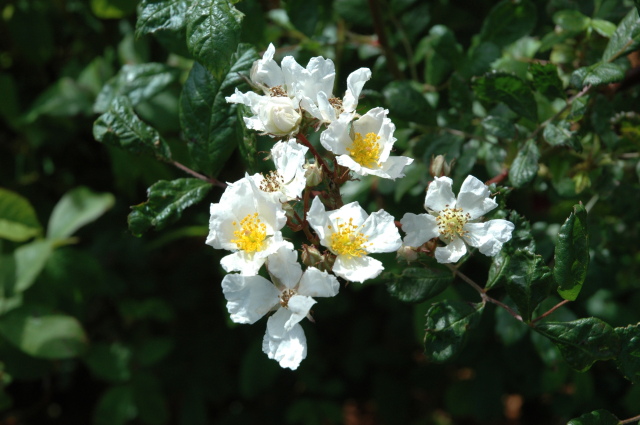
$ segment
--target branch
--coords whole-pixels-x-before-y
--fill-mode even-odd
[[[550,123],[554,121],[560,117],[565,111],[569,109],[574,101],[579,98],[585,95],[589,92],[592,87],[591,85],[586,85],[580,92],[568,99],[566,105],[559,111],[551,117],[539,125],[536,129],[527,139],[536,139],[539,133]]]
[[[548,316],[558,309],[569,302],[571,302],[568,300],[564,300],[559,303],[550,309],[548,311],[537,317],[530,322],[530,326],[534,326],[535,323],[544,318]]]
[[[620,421],[618,425],[623,425],[629,423],[635,422],[640,420],[640,415],[627,419],[623,420]]]
[[[176,161],[170,161],[171,164],[194,177],[209,183],[215,186],[226,188],[227,186],[226,184],[214,178],[210,178],[195,171]]]

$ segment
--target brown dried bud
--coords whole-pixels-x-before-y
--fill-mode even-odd
[[[315,246],[303,244],[302,249],[301,257],[302,263],[309,267],[314,266],[312,267],[317,267],[317,265],[323,261],[323,256],[320,252]]]
[[[305,176],[307,183],[306,182],[307,187],[313,187],[318,185],[322,182],[323,178],[323,174],[322,169],[317,163],[307,163],[302,167],[305,168]]]

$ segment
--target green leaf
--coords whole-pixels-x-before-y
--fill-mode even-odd
[[[611,22],[605,20],[599,19],[592,19],[590,23],[591,27],[597,32],[604,37],[610,38],[615,32],[617,28],[617,26]]]
[[[98,402],[94,415],[93,425],[124,425],[136,417],[138,413],[136,405],[134,401],[134,393],[132,385],[126,384],[127,385],[116,386],[112,387],[105,391]]]
[[[151,425],[165,425],[168,421],[169,415],[166,403],[163,396],[159,380],[154,376],[148,373],[139,373],[135,375],[133,379],[134,399],[140,419],[145,423]]]
[[[161,31],[169,30],[170,31],[178,31],[186,26],[186,13],[193,0],[141,0],[140,5],[140,10],[136,24],[136,36],[139,37],[146,34],[152,34]]]
[[[621,351],[617,357],[616,360],[617,367],[626,378],[636,384],[640,382],[640,324],[626,326],[614,329],[621,342]]]
[[[590,66],[577,69],[572,74],[570,80],[571,85],[579,89],[581,89],[588,85],[596,86],[621,81],[625,75],[624,69],[619,65],[612,63],[607,63],[599,62]]]
[[[53,251],[53,245],[51,240],[39,240],[23,245],[14,251],[15,263],[15,282],[12,293],[16,294],[24,291],[32,285],[42,270]]]
[[[567,425],[619,425],[619,419],[615,416],[609,412],[603,409],[598,410],[594,411],[584,414],[577,418],[570,420]]]
[[[176,221],[181,217],[183,211],[188,207],[201,201],[213,186],[209,183],[195,178],[183,178],[170,181],[160,180],[148,189],[148,201],[139,205],[133,206],[128,218],[129,228],[134,235],[139,236],[150,228],[155,227],[160,230],[167,225]]]
[[[258,56],[255,49],[242,44],[232,59],[233,65],[225,70],[224,78],[218,78],[213,75],[202,65],[195,63],[184,86],[180,101],[180,120],[186,136],[190,153],[199,170],[210,176],[215,176],[222,168],[237,145],[234,141],[236,134],[235,126],[237,121],[236,106],[227,103],[225,97],[231,95],[236,87],[240,86],[245,83],[239,73],[247,73]]]
[[[424,343],[426,356],[429,360],[437,363],[441,363],[449,360],[458,354],[463,347],[468,337],[468,331],[478,324],[484,308],[484,304],[471,304],[459,301],[443,301],[433,305],[427,313],[426,330]]]
[[[503,272],[506,280],[505,284],[507,292],[515,303],[521,316],[525,321],[529,321],[536,307],[542,301],[549,295],[551,284],[551,271],[544,263],[543,258],[527,250],[521,249],[512,254]]]
[[[91,0],[91,8],[94,14],[101,19],[120,19],[134,13],[136,9],[136,2],[129,0]]]
[[[41,308],[32,305],[16,308],[0,318],[0,333],[12,343],[26,353],[36,358],[58,359],[71,358],[81,355],[86,348],[87,339],[80,323],[73,317],[54,313],[45,308]]]
[[[532,237],[530,222],[513,210],[509,215],[507,219],[515,225],[515,229],[513,230],[511,240],[506,243],[501,251],[496,256],[492,257],[492,263],[489,269],[487,281],[485,288],[489,289],[505,281],[506,277],[505,273],[509,270],[509,263],[514,253],[519,250],[525,250],[535,254],[535,243]]]
[[[187,13],[187,46],[197,61],[206,67],[218,81],[222,80],[229,67],[230,60],[236,51],[240,38],[242,14],[227,0],[201,0],[192,4]]]
[[[525,144],[519,151],[509,170],[509,178],[512,185],[516,188],[522,187],[531,181],[537,173],[538,169],[538,162],[540,155],[538,147],[533,140],[528,140]]]
[[[85,362],[93,374],[100,379],[112,382],[120,382],[127,381],[131,376],[129,365],[131,356],[131,351],[125,346],[119,343],[108,343],[100,342],[92,344],[84,359]]]
[[[515,126],[512,122],[505,118],[498,116],[488,116],[483,119],[481,124],[487,133],[495,137],[503,139],[511,140],[516,137],[516,130]]]
[[[547,124],[543,131],[543,136],[546,142],[553,146],[566,146],[571,147],[578,152],[582,152],[582,147],[575,131],[570,131],[571,123],[565,120],[561,120],[556,123],[558,124],[552,123]]]
[[[27,199],[14,192],[0,188],[0,238],[7,239],[16,242],[22,242],[40,234],[42,230],[35,211]]]
[[[571,301],[575,300],[580,292],[586,276],[590,258],[589,253],[589,237],[587,225],[587,212],[581,204],[573,206],[574,210],[565,222],[560,229],[556,246],[555,255],[554,279],[558,285],[558,292],[563,298]]]
[[[153,156],[160,160],[171,160],[171,153],[169,147],[156,130],[142,121],[135,113],[131,103],[127,97],[121,96],[113,101],[110,109],[96,120],[93,127],[94,138],[100,142],[119,147],[135,154],[141,154]]]
[[[537,325],[534,330],[553,341],[559,349],[567,363],[574,369],[582,372],[588,370],[592,364],[599,360],[608,360],[616,357],[621,349],[620,339],[612,327],[599,319],[591,317],[568,322],[550,322]]]
[[[286,10],[290,20],[294,27],[309,37],[312,37],[315,32],[319,19],[319,7],[320,5],[318,0],[288,0],[286,3]]]
[[[383,93],[392,118],[427,124],[435,124],[435,115],[432,109],[422,94],[415,89],[409,82],[403,81],[394,81],[384,88]]]
[[[453,280],[453,274],[449,269],[434,262],[427,268],[417,267],[405,268],[401,275],[393,275],[389,273],[387,287],[390,294],[402,301],[407,302],[419,303],[434,297],[444,291]]]
[[[91,112],[91,106],[93,95],[88,89],[72,79],[68,77],[63,77],[52,85],[37,98],[24,116],[25,123],[32,123],[39,117],[43,115],[57,117],[73,116],[81,114],[89,115]]]
[[[552,18],[554,23],[563,29],[568,31],[575,32],[581,32],[585,30],[589,27],[590,22],[590,18],[584,15],[576,10],[562,10],[555,13]]]
[[[565,94],[563,89],[563,85],[558,75],[558,70],[555,64],[550,63],[543,65],[539,63],[532,63],[529,67],[529,72],[532,74],[534,87],[541,93],[550,100],[557,98],[564,98]]]
[[[95,113],[105,113],[111,108],[112,104],[118,97],[123,96],[128,97],[132,106],[136,106],[143,101],[148,100],[165,90],[169,85],[177,81],[180,75],[180,70],[161,63],[143,63],[145,64],[125,65],[120,69],[117,75],[110,79],[102,88],[96,99],[93,108]]]
[[[537,104],[530,88],[526,82],[516,76],[504,73],[491,73],[477,79],[473,83],[473,89],[479,99],[489,102],[503,102],[512,110],[517,114],[532,121],[537,122]]]
[[[72,235],[75,231],[98,218],[114,205],[115,200],[113,195],[109,193],[96,193],[85,187],[78,187],[66,193],[55,206],[50,217],[47,232],[47,238],[52,239],[63,239]]]
[[[170,338],[157,337],[159,338],[148,338],[141,341],[134,347],[134,357],[137,363],[143,366],[151,366],[157,363],[167,356],[174,347],[174,340]]]
[[[249,108],[244,105],[237,105],[236,113],[237,112],[236,138],[241,157],[244,159],[245,164],[247,171],[251,174],[255,174],[258,170],[257,139],[256,132],[247,128],[243,120],[243,116],[249,113]]]
[[[535,27],[537,16],[537,11],[535,6],[530,0],[524,0],[519,2],[515,2],[508,0],[503,0],[494,6],[487,17],[484,21],[480,34],[480,40],[491,42],[501,47],[504,47],[529,34]]]
[[[602,60],[606,62],[610,62],[621,56],[638,48],[640,44],[640,16],[637,8],[633,8],[629,12],[622,20],[611,37],[603,53]]]

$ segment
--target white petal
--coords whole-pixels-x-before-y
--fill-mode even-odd
[[[262,86],[271,87],[280,86],[284,84],[284,80],[283,73],[280,67],[273,59],[275,52],[275,47],[271,43],[261,59],[255,62],[252,67],[251,74],[251,80],[255,83]]]
[[[267,268],[274,278],[278,279],[280,283],[288,288],[294,288],[298,283],[302,275],[302,270],[300,265],[297,261],[297,252],[286,245],[280,248],[273,254],[268,257]]]
[[[466,246],[464,242],[461,238],[456,238],[444,247],[437,247],[435,251],[435,256],[436,260],[440,263],[454,263],[458,261],[467,251]]]
[[[402,244],[401,238],[393,216],[383,210],[381,210],[371,214],[366,220],[362,227],[362,233],[367,237],[368,241],[365,250],[370,253],[385,252],[392,252],[398,250]]]
[[[227,300],[227,309],[232,320],[237,323],[252,324],[257,321],[278,304],[280,291],[270,282],[266,279],[260,276],[247,276],[236,274],[227,274],[222,281],[223,294]]]
[[[349,134],[349,127],[351,120],[351,116],[346,114],[341,114],[338,119],[332,122],[325,131],[322,132],[320,136],[320,141],[323,147],[337,155],[345,155],[348,153],[347,148],[351,146],[354,143]]]
[[[236,216],[227,206],[217,203],[219,204],[211,204],[210,211],[209,232],[206,241],[206,243],[217,249],[223,249],[232,250],[236,249],[236,244],[230,241],[235,238],[233,233],[235,229],[232,223],[237,220]]]
[[[353,112],[357,105],[360,94],[364,85],[371,77],[371,71],[367,68],[360,68],[349,75],[347,79],[347,90],[343,98],[343,108],[345,112]]]
[[[370,110],[365,114],[353,122],[354,132],[361,133],[363,137],[370,132],[379,135],[388,111],[381,107],[377,107]],[[389,129],[387,129],[387,137]]]
[[[375,173],[375,171],[371,169],[362,166],[354,160],[351,156],[347,155],[339,155],[336,159],[338,164],[348,168],[355,173],[362,176],[366,176]]]
[[[376,277],[381,273],[384,268],[381,262],[368,256],[358,257],[353,257],[349,258],[342,255],[338,255],[334,264],[332,271],[338,276],[342,277],[347,280],[361,283],[368,279]]]
[[[307,215],[307,220],[320,239],[321,243],[325,246],[327,237],[333,232],[326,227],[331,224],[330,223],[329,219],[324,206],[319,197],[315,197],[312,202],[310,209]]]
[[[467,223],[463,228],[468,232],[464,239],[472,246],[478,247],[481,253],[488,256],[495,256],[501,249],[503,244],[511,239],[514,226],[511,222],[501,219],[496,219],[483,223]]]
[[[352,220],[352,224],[358,226],[362,225],[364,223],[368,216],[365,210],[361,208],[358,202],[353,202],[343,205],[342,207],[336,210],[329,211],[327,214],[335,230],[340,223],[346,223]]]
[[[436,177],[429,185],[425,199],[425,209],[430,209],[438,212],[443,210],[446,208],[452,208],[456,206],[456,199],[452,191],[452,180],[447,177]]]
[[[294,97],[297,93],[303,89],[302,85],[303,75],[304,68],[300,65],[297,62],[292,56],[287,56],[282,60],[281,64],[284,77],[284,81],[287,89],[287,93],[290,97]]]
[[[317,269],[313,267],[309,267],[304,273],[300,281],[298,288],[298,292],[300,295],[304,295],[312,297],[331,297],[337,295],[340,286],[336,277],[326,272]]]
[[[439,236],[438,226],[435,217],[429,214],[422,214],[418,215],[411,213],[406,213],[401,220],[402,228],[406,235],[404,239],[404,244],[413,247],[418,247],[431,239]]]
[[[298,144],[294,139],[290,139],[288,142],[277,142],[271,150],[273,160],[278,172],[283,178],[286,183],[291,181],[299,174],[304,175],[304,170],[302,167],[305,162],[305,156],[308,151],[308,147]]]
[[[295,370],[306,356],[307,352],[306,338],[300,325],[295,325],[288,333],[284,329],[284,324],[288,318],[289,312],[285,309],[281,308],[273,315],[269,319],[267,323],[267,329],[263,341],[263,352],[267,354],[270,359],[274,359],[278,361],[281,367]]]
[[[408,157],[402,156],[389,156],[382,165],[380,169],[374,174],[381,177],[390,179],[394,180],[405,176],[404,171],[404,167],[412,163],[413,159]]]
[[[327,93],[320,91],[317,96],[317,103],[320,116],[315,118],[317,118],[325,122],[329,122],[330,123],[336,120],[336,112],[333,106],[329,102]]]
[[[298,323],[307,316],[311,308],[316,302],[314,299],[308,296],[300,295],[294,295],[289,299],[287,307],[291,314],[288,320],[285,322],[284,327],[285,331],[289,331]]]
[[[248,253],[244,251],[237,251],[226,256],[221,259],[221,265],[226,272],[232,272],[237,271],[244,275],[252,276],[257,274],[264,263],[266,259],[264,256],[259,256],[254,253]]]
[[[493,198],[490,198],[490,192],[487,186],[480,180],[473,176],[469,175],[463,183],[460,189],[457,200],[457,207],[462,208],[465,213],[469,213],[472,220],[481,217],[498,206],[496,202]]]

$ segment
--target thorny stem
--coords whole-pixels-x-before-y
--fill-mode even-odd
[[[226,188],[227,186],[225,183],[221,182],[214,178],[210,178],[195,171],[176,161],[172,160],[170,163],[188,174],[192,175],[192,176],[216,186],[223,188]]]
[[[564,300],[559,303],[550,309],[546,312],[532,320],[530,324],[531,325],[533,326],[536,322],[548,316],[554,312],[556,310],[571,301],[567,300]]]
[[[380,5],[378,0],[368,0],[375,31],[379,42],[383,50],[389,70],[396,80],[404,80],[404,76],[400,70],[393,51],[388,42],[385,31]]]
[[[623,420],[620,421],[618,425],[623,425],[629,423],[635,422],[640,420],[640,415],[627,419]]]

